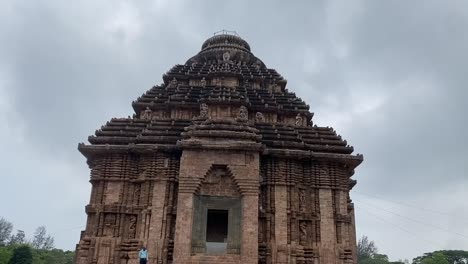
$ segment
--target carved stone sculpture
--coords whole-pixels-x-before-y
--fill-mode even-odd
[[[238,116],[238,121],[248,121],[248,111],[247,107],[243,106],[240,106]]]
[[[178,84],[178,82],[176,78],[175,77],[171,80],[170,85],[172,88],[177,88]]]
[[[307,230],[307,222],[305,221],[300,221],[299,225],[300,235],[300,241],[302,242],[306,242],[308,237]]]
[[[263,114],[261,112],[257,112],[255,118],[256,118],[256,122],[265,122],[265,118]]]
[[[295,125],[298,126],[302,126],[303,124],[303,118],[301,114],[299,112],[296,116],[295,121]]]
[[[299,210],[300,212],[304,212],[306,207],[306,197],[305,190],[303,189],[299,189]]]
[[[230,61],[230,53],[229,52],[225,52],[224,54],[223,52],[223,60],[225,63]]]
[[[200,106],[200,113],[199,118],[206,119],[208,118],[208,113],[209,115],[208,109],[209,111],[208,105],[204,103],[203,102]]]
[[[149,107],[145,107],[147,108],[142,112],[141,117],[141,119],[150,120],[152,116],[152,111]]]
[[[137,218],[135,215],[131,215],[129,218],[129,225],[128,238],[131,239],[135,238],[136,234],[136,230]]]

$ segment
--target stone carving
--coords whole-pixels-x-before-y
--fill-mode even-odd
[[[307,222],[305,221],[300,221],[299,225],[300,235],[300,242],[303,243],[307,242],[307,236],[308,238],[307,229]]]
[[[170,87],[175,88],[177,88],[178,84],[178,82],[176,78],[174,77],[170,82]]]
[[[141,190],[141,188],[139,184],[137,186],[136,184],[134,195],[134,203],[138,205],[139,203],[140,196]]]
[[[302,126],[303,124],[303,118],[301,114],[299,112],[296,116],[295,125],[298,126]]]
[[[223,52],[223,60],[225,63],[230,61],[230,53],[229,52],[225,52],[224,54]]]
[[[257,112],[255,118],[256,118],[256,122],[265,122],[265,118],[263,114],[261,112]]]
[[[135,238],[136,236],[136,231],[137,217],[135,215],[131,215],[129,218],[129,225],[128,238],[131,239]]]
[[[306,207],[306,199],[305,190],[303,189],[299,189],[299,210],[300,212],[304,212]]]
[[[200,106],[200,113],[199,117],[202,118],[207,119],[208,117],[208,111],[209,109],[207,104],[206,103],[202,103]]]
[[[200,82],[201,87],[204,87],[202,88],[206,87],[207,81],[206,82],[205,78],[204,76]]]
[[[112,236],[115,226],[116,222],[116,218],[115,214],[107,213],[104,218],[104,235],[107,236]]]
[[[255,69],[259,70],[261,67],[261,63],[258,59],[253,65],[255,68]]]
[[[152,111],[149,107],[145,107],[147,108],[141,113],[141,117],[139,118],[147,120],[151,120],[152,115]]]
[[[329,168],[326,168],[323,164],[321,167],[320,165],[319,171],[320,177],[328,177],[329,172],[328,169]]]
[[[240,106],[237,120],[240,121],[248,121],[248,111],[247,107],[243,106]]]

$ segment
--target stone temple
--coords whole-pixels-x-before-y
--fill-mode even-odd
[[[225,263],[257,264],[264,263],[330,264],[356,263],[356,243],[354,209],[349,193],[356,181],[351,179],[355,169],[363,160],[362,155],[352,155],[353,149],[332,128],[316,126],[312,122],[313,115],[307,104],[286,88],[287,81],[273,69],[269,68],[251,52],[250,45],[237,35],[224,33],[215,35],[204,42],[199,52],[184,64],[175,66],[163,75],[163,83],[153,87],[132,103],[135,114],[127,118],[113,118],[88,138],[89,144],[80,143],[78,149],[86,158],[91,171],[90,181],[92,186],[90,201],[86,208],[87,224],[78,243],[75,262],[79,264],[138,263],[138,251],[142,245],[148,247],[150,264]]]

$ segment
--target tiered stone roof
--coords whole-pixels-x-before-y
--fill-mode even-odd
[[[353,160],[356,167],[362,160],[362,155],[352,156],[353,148],[331,128],[314,126],[311,119],[314,115],[309,110],[310,106],[286,88],[286,80],[273,69],[267,68],[264,63],[251,53],[249,43],[237,36],[222,34],[208,39],[202,46],[202,50],[183,65],[176,65],[162,76],[164,83],[153,87],[132,103],[135,114],[128,118],[114,118],[88,138],[90,145],[80,144],[79,148],[86,156],[103,148],[121,150],[151,148],[162,148],[176,150],[181,147],[179,143],[183,138],[183,132],[190,130],[189,127],[211,119],[211,114],[204,119],[197,119],[202,103],[210,107],[220,107],[236,109],[242,105],[249,110],[248,120],[237,125],[254,128],[265,154],[281,151],[307,153],[311,155],[326,154],[340,155],[343,159]],[[214,116],[213,120],[225,118],[235,120],[235,116],[229,117]],[[260,113],[266,118],[257,120],[256,113]]]

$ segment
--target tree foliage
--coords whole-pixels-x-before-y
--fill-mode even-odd
[[[65,251],[58,249],[45,250],[41,249],[34,249],[27,245],[10,245],[8,246],[0,246],[0,264],[6,264],[17,263],[16,260],[18,259],[13,259],[13,255],[16,250],[21,247],[28,247],[32,254],[32,262],[27,262],[34,264],[72,264],[74,257],[74,251]]]
[[[2,243],[0,243],[0,264],[72,264],[74,257],[74,251],[65,251],[54,248],[54,238],[50,235],[48,235],[45,227],[43,226],[38,227],[35,232],[32,241],[27,239],[24,231],[18,229],[16,235],[11,235],[13,225],[1,217],[0,222],[0,231],[2,235]]]
[[[363,236],[358,242],[358,247],[357,245],[358,251],[357,253],[358,257],[358,264],[404,264],[409,263],[408,261],[404,262],[403,261],[399,261],[393,262],[389,261],[388,256],[384,254],[379,254],[378,251],[377,247],[374,242],[369,240],[367,236]]]
[[[32,243],[32,247],[35,249],[44,249],[49,250],[53,248],[54,248],[54,239],[51,235],[47,235],[47,231],[45,226],[40,226],[36,229]]]
[[[11,264],[32,264],[33,260],[31,248],[27,245],[21,245],[21,246],[14,248],[12,257],[11,258],[8,263]]]
[[[468,251],[458,250],[443,250],[439,251],[436,251],[428,253],[426,253],[422,256],[413,259],[413,264],[431,264],[435,263],[438,264],[439,262],[443,263],[454,264],[468,264]],[[442,262],[442,257],[448,262]]]
[[[53,249],[49,250],[34,250],[33,253],[33,264],[47,264],[51,263],[58,264],[72,264],[73,262],[74,256],[74,252],[72,251],[65,251],[58,249]]]
[[[358,260],[363,260],[371,258],[376,254],[377,254],[377,247],[376,247],[374,242],[369,240],[367,236],[363,236],[359,239],[357,247],[357,254]]]
[[[8,241],[10,237],[11,233],[13,229],[13,224],[5,219],[4,218],[0,218],[0,246],[5,245]]]
[[[22,230],[17,230],[17,232],[16,234],[11,236],[9,243],[9,245],[18,245],[25,244],[27,243],[26,238],[25,232]]]

